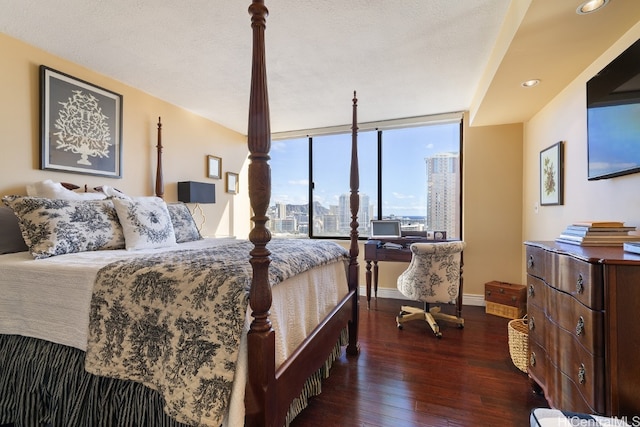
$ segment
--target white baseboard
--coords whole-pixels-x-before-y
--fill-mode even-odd
[[[386,288],[378,288],[377,296],[380,298],[408,300],[405,296],[396,289]],[[463,294],[463,305],[476,306],[485,306],[484,295],[467,294]],[[360,296],[366,295],[366,287],[361,285],[360,290]],[[372,299],[373,297],[373,289],[372,291]]]

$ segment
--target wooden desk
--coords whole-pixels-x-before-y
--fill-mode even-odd
[[[371,262],[373,262],[373,273],[374,297],[377,298],[378,280],[378,261],[405,262],[410,262],[412,255],[410,248],[411,243],[424,242],[436,242],[436,240],[423,238],[402,238],[400,239],[368,240],[364,245],[364,258],[366,262],[366,285],[367,307],[370,308],[371,292]],[[391,249],[383,246],[387,242],[397,243],[402,245],[403,247],[399,249]]]

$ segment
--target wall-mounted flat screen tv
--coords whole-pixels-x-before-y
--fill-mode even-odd
[[[640,40],[638,40],[595,76],[587,82],[587,119],[588,141],[588,180],[596,180],[640,172]]]

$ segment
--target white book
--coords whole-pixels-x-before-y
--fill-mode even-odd
[[[555,239],[556,242],[574,245],[587,247],[588,246],[597,246],[618,247],[622,247],[624,242],[616,241],[603,241],[591,242],[587,241],[587,242],[576,240],[566,239],[559,237]]]
[[[638,254],[640,254],[640,242],[625,242],[624,244],[623,242],[623,247],[624,251],[633,253]]]
[[[579,236],[563,233],[561,233],[559,237],[565,240],[570,240],[580,242],[617,242],[640,241],[640,235],[635,234],[613,235],[607,235],[597,236],[591,235],[583,236]]]

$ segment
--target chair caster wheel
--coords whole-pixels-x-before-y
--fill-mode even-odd
[[[398,322],[397,327],[399,330],[403,330],[403,325],[399,323]]]
[[[461,325],[458,325],[458,329],[464,329],[464,325],[463,324],[459,324]]]
[[[438,332],[436,333],[435,334],[436,338],[441,339],[442,337],[442,333]]]

